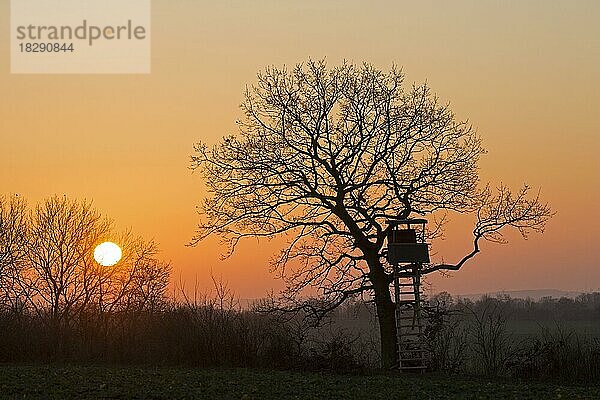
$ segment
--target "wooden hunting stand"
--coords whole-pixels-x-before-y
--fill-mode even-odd
[[[424,371],[426,367],[427,352],[425,347],[422,316],[421,270],[423,264],[429,262],[429,255],[428,246],[425,242],[425,225],[427,221],[423,219],[399,219],[395,220],[388,220],[389,229],[388,238],[387,259],[393,268],[396,328],[398,350],[398,368],[402,371]]]

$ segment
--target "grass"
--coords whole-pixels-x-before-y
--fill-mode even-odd
[[[600,387],[561,386],[553,384],[511,382],[498,380],[425,374],[408,374],[376,373],[365,375],[326,374],[240,369],[211,369],[128,367],[32,365],[0,365],[0,399],[7,399],[322,399],[500,399],[600,399]]]

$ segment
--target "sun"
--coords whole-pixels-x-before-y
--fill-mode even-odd
[[[100,265],[105,266],[113,266],[121,259],[122,255],[122,251],[120,247],[116,244],[112,242],[104,242],[97,246],[94,251],[94,258]]]

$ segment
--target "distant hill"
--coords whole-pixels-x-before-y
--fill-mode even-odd
[[[486,293],[464,294],[455,295],[461,298],[466,298],[474,300],[486,295],[493,297],[497,297],[501,295],[507,295],[513,298],[521,298],[523,299],[530,298],[536,301],[544,297],[561,298],[561,297],[574,298],[583,293],[583,292],[566,291],[554,289],[539,289],[535,290],[523,290],[501,291]]]

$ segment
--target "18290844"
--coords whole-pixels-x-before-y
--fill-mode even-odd
[[[25,43],[19,43],[19,48],[21,52],[28,53],[49,53],[72,52],[75,50],[73,44],[74,43],[57,43],[47,42],[49,43],[41,42],[42,43],[34,42],[29,42]]]

